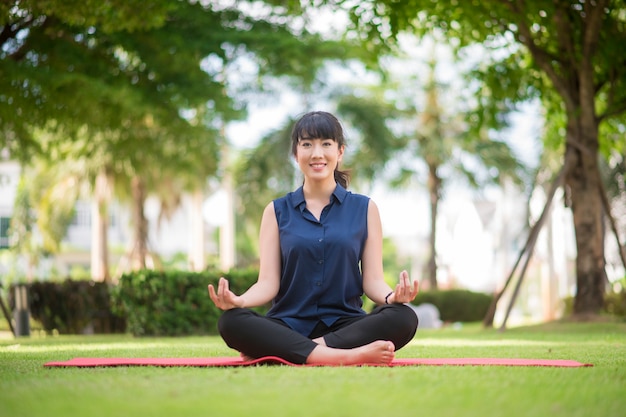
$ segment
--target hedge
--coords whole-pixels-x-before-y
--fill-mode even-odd
[[[124,274],[117,285],[110,285],[100,282],[66,280],[62,282],[35,282],[28,284],[18,284],[27,288],[29,312],[32,318],[40,323],[46,332],[56,331],[62,334],[105,333],[129,332],[137,336],[173,336],[217,333],[217,319],[222,312],[210,301],[207,290],[208,283],[217,284],[220,276],[229,278],[230,288],[237,293],[241,293],[254,283],[258,276],[258,270],[237,270],[225,274],[215,271],[207,271],[199,273],[180,271],[166,272],[147,270]],[[15,310],[15,284],[9,290],[9,308]],[[269,306],[264,306],[255,310],[264,313]]]
[[[440,319],[445,322],[469,322],[482,321],[486,314],[494,296],[483,293],[474,292],[467,290],[453,289],[451,290],[436,290],[420,292],[412,303],[414,305],[429,303],[435,305],[438,309],[440,313]]]
[[[130,332],[134,335],[165,336],[217,334],[217,320],[221,313],[210,300],[206,289],[209,283],[216,285],[221,275],[229,278],[230,288],[239,295],[257,281],[258,269],[247,269],[222,273],[218,271],[191,272],[181,271],[159,271],[145,270],[124,274],[117,285],[108,285],[100,282],[67,280],[62,282],[36,282],[29,284],[19,284],[27,287],[31,317],[40,322],[44,330],[50,332],[55,330],[62,334]],[[426,291],[419,293],[412,305],[431,303],[438,308],[441,320],[445,322],[469,322],[482,321],[493,299],[492,295],[456,289],[452,290]],[[605,312],[620,317],[626,317],[626,292],[608,293],[605,298]],[[16,285],[12,285],[9,292],[9,306],[13,309],[15,305],[13,296]],[[263,315],[267,310],[269,305],[255,309]]]
[[[28,296],[28,307],[32,318],[40,322],[43,329],[47,332],[57,331],[61,334],[104,333],[114,333],[125,332],[125,318],[112,312],[109,285],[101,282],[85,281],[75,281],[68,279],[62,282],[35,282],[28,284],[18,284],[26,287]],[[11,309],[15,309],[15,301],[14,297],[16,285],[11,285],[9,293],[9,305]]]
[[[239,295],[257,281],[258,270],[234,270],[225,274],[214,271],[199,272],[171,271],[166,272],[149,270],[144,270],[123,275],[116,286],[112,287],[111,296],[114,312],[127,318],[128,331],[134,335],[168,336],[217,334],[217,320],[222,312],[212,302],[208,295],[207,285],[211,283],[216,285],[221,275],[229,280],[230,288]],[[267,308],[256,309],[263,313]]]

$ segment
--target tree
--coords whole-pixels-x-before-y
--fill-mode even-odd
[[[360,131],[362,141],[351,163],[364,168],[380,170],[389,160],[394,160],[398,166],[390,183],[395,188],[408,186],[412,183],[424,183],[428,191],[430,207],[429,250],[426,272],[429,288],[437,289],[437,254],[436,245],[438,210],[446,184],[456,175],[462,177],[474,188],[480,188],[490,183],[501,184],[506,177],[519,184],[523,175],[523,168],[508,145],[489,134],[486,129],[475,130],[467,126],[466,120],[478,110],[467,105],[451,105],[449,96],[447,106],[440,104],[440,96],[447,92],[450,97],[450,89],[436,78],[437,63],[433,57],[428,64],[428,74],[425,82],[403,80],[391,70],[387,76],[387,82],[377,86],[372,97],[343,97],[337,107],[355,129]],[[400,57],[401,67],[417,68],[415,63],[408,63]],[[401,125],[401,132],[393,133],[389,125]],[[424,162],[426,172],[417,165],[416,160]],[[395,102],[385,103],[385,97],[395,97]],[[416,77],[420,71],[416,69],[412,75]],[[452,94],[456,100],[462,101],[458,95]],[[416,90],[410,85],[418,85]],[[424,101],[421,105],[418,100]]]
[[[99,191],[104,179],[110,179],[118,196],[123,193],[122,184],[134,184],[135,242],[140,266],[145,264],[146,232],[143,203],[147,195],[161,189],[162,180],[178,186],[178,191],[203,189],[208,177],[216,174],[221,137],[214,132],[230,120],[243,116],[246,105],[231,96],[223,72],[229,63],[244,58],[258,63],[258,80],[267,74],[294,76],[306,80],[313,79],[319,65],[328,57],[342,57],[344,50],[341,43],[326,40],[292,24],[292,17],[304,14],[299,7],[275,7],[270,0],[261,14],[250,14],[241,4],[232,6],[191,1],[155,1],[148,4],[139,1],[77,2],[51,1],[14,1],[0,4],[0,129],[0,148],[8,148],[13,156],[28,162],[29,156],[42,150],[35,134],[36,129],[55,133],[61,148],[66,144],[76,144],[72,157],[92,159],[93,175],[88,178],[98,193],[98,213],[106,220],[105,200]]]
[[[0,55],[0,71],[5,88],[0,99],[0,125],[5,134],[0,146],[8,148],[12,156],[28,163],[32,154],[39,152],[58,165],[59,170],[75,161],[82,163],[84,179],[93,184],[96,202],[94,231],[101,231],[93,240],[92,250],[100,253],[92,256],[92,272],[96,279],[108,279],[106,241],[107,201],[111,194],[105,191],[117,177],[118,192],[134,155],[143,153],[152,154],[146,146],[164,146],[145,134],[154,120],[167,130],[183,133],[188,122],[180,115],[183,106],[201,105],[213,97],[213,107],[224,114],[230,107],[218,83],[207,82],[211,77],[199,66],[197,44],[181,51],[175,50],[176,43],[183,45],[182,35],[169,37],[170,45],[163,41],[168,33],[159,30],[165,23],[184,15],[185,9],[170,2],[153,2],[148,6],[134,2],[86,2],[77,7],[66,2],[22,2],[2,6],[0,40],[3,49]],[[46,131],[55,136],[56,144],[43,148],[40,131]],[[167,67],[174,51],[183,62],[173,70]],[[215,153],[194,153],[210,161],[215,159]],[[197,29],[188,25],[178,31]],[[60,197],[67,201],[70,193]]]
[[[291,130],[295,121],[289,118],[282,126],[266,134],[254,148],[241,153],[236,163],[234,175],[237,200],[236,204],[238,240],[239,244],[238,251],[244,263],[252,263],[257,259],[258,249],[255,245],[243,246],[248,242],[258,242],[258,230],[263,210],[266,204],[292,190],[296,179],[296,170],[294,165],[290,163],[291,135]]]
[[[138,0],[101,2],[90,0],[82,2],[55,0],[45,1],[4,1],[0,5],[0,110],[0,129],[3,133],[0,142],[0,148],[8,148],[13,157],[26,160],[31,153],[39,150],[37,140],[33,135],[33,127],[44,127],[52,120],[59,125],[77,128],[88,122],[102,126],[116,112],[107,112],[104,104],[117,101],[112,91],[107,88],[116,74],[110,71],[115,51],[111,44],[104,46],[101,38],[111,34],[150,28],[162,24],[171,5],[166,1],[151,2],[149,6]]]
[[[626,68],[621,50],[626,42],[625,9],[622,2],[615,0],[579,1],[560,0],[552,2],[523,0],[467,2],[436,2],[417,0],[402,2],[384,0],[367,2],[352,9],[352,15],[361,32],[373,38],[406,31],[420,35],[439,28],[462,47],[474,43],[482,43],[497,48],[501,55],[494,56],[488,66],[482,68],[483,81],[480,100],[485,105],[486,115],[497,114],[497,108],[537,95],[556,104],[556,108],[565,115],[565,128],[562,138],[564,145],[563,163],[566,168],[566,187],[570,196],[576,240],[577,255],[576,264],[577,287],[574,305],[575,315],[597,314],[602,308],[606,282],[602,218],[604,209],[600,193],[599,148],[616,146],[599,135],[601,124],[624,114],[626,107]],[[365,19],[366,14],[356,12],[366,7],[373,18]]]
[[[34,216],[30,193],[26,185],[24,176],[21,176],[16,195],[14,214],[9,228],[10,248],[18,254],[24,256],[26,263],[26,278],[29,282],[33,280],[34,276],[34,270],[42,251],[32,238],[33,232]]]

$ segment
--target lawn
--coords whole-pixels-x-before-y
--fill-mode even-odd
[[[147,367],[77,368],[43,368],[44,362],[70,359],[74,357],[191,357],[236,355],[217,337],[153,338],[135,338],[128,336],[50,336],[0,340],[0,417],[75,416],[269,416],[380,416],[459,417],[476,416],[623,417],[626,411],[626,323],[551,323],[546,325],[509,329],[504,332],[483,329],[478,325],[466,325],[462,329],[420,330],[412,343],[397,353],[397,357],[498,357],[570,359],[593,364],[593,367],[575,368],[474,366],[364,367],[326,367],[300,368],[281,366],[262,366],[243,368],[169,368]]]

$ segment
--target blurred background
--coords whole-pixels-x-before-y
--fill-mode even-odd
[[[623,64],[625,6],[619,1],[507,2],[301,0],[228,1],[120,0],[98,1],[13,1],[0,4],[0,278],[5,290],[20,284],[85,280],[115,286],[121,277],[134,271],[231,271],[258,267],[258,227],[264,205],[299,186],[302,181],[290,154],[289,132],[296,118],[312,109],[336,113],[346,130],[347,152],[343,168],[351,170],[351,191],[370,195],[379,206],[383,222],[386,278],[392,284],[403,268],[420,281],[422,292],[461,289],[492,295],[494,307],[485,322],[525,323],[551,320],[571,314],[581,317],[606,311],[606,298],[617,293],[624,301],[625,155],[626,68]]]

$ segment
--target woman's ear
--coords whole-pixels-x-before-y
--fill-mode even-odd
[[[338,162],[341,162],[342,160],[345,149],[345,145],[341,145],[338,150]]]

